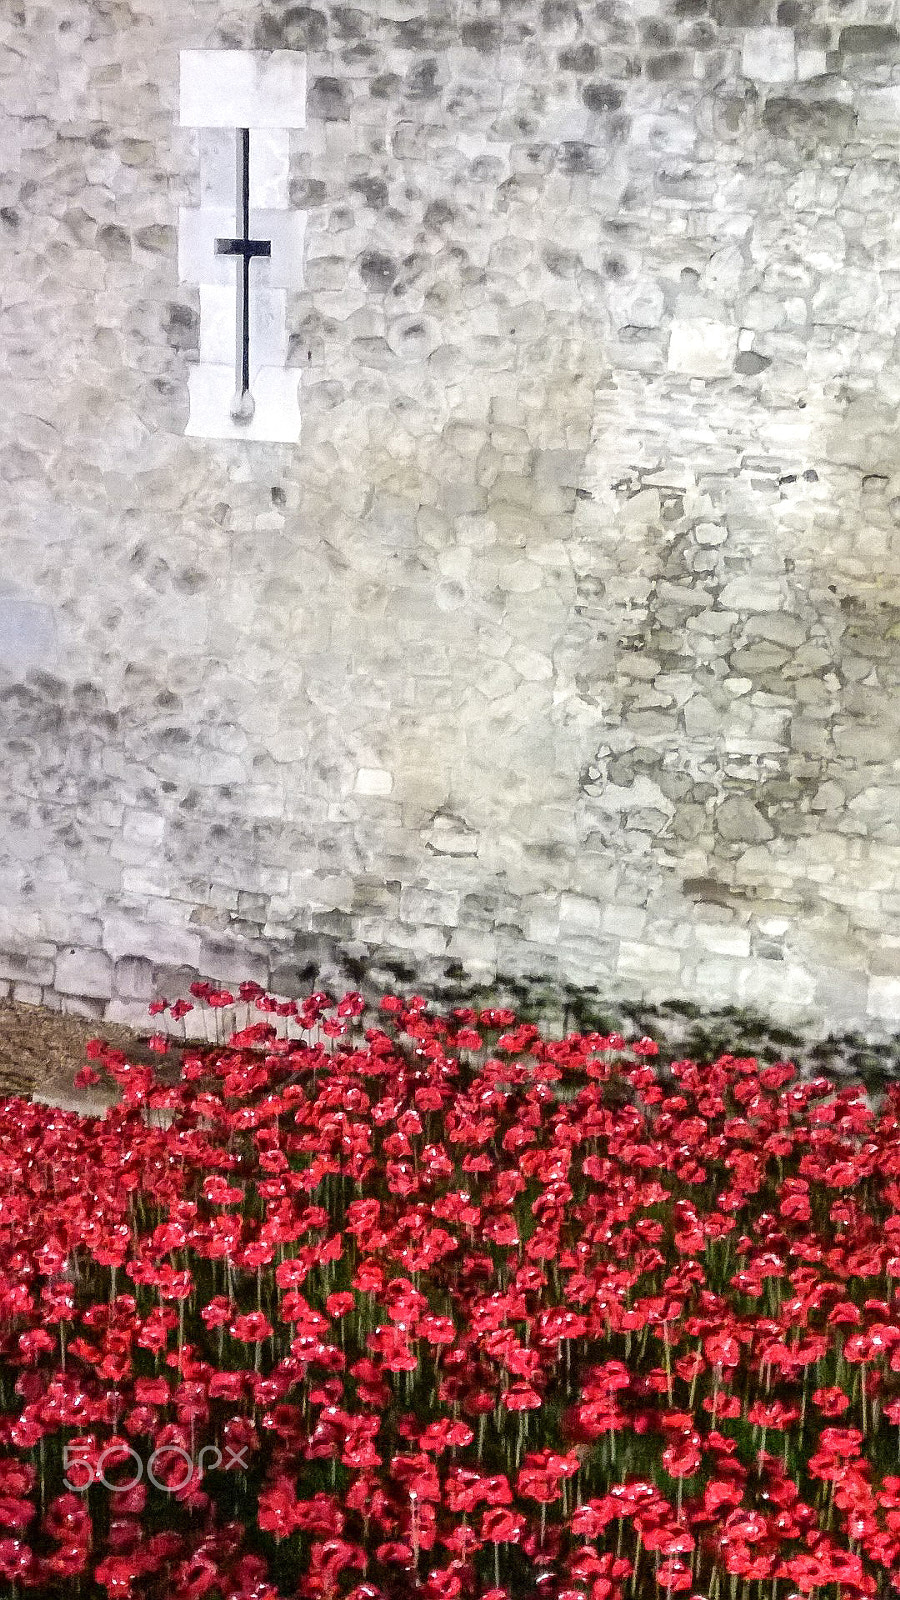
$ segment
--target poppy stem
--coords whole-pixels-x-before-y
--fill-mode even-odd
[[[867,1433],[866,1392],[866,1364],[864,1360],[861,1364],[861,1371],[860,1386],[862,1429],[864,1438]]]

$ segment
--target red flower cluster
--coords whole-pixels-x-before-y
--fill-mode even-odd
[[[247,983],[233,992],[195,984],[193,996],[236,1024],[217,1045],[187,1048],[175,1087],[96,1040],[88,1056],[120,1086],[120,1103],[100,1121],[7,1099],[0,1103],[0,1576],[4,1594],[102,1600],[386,1600],[414,1594],[425,1600],[642,1600],[651,1597],[860,1600],[900,1589],[900,1090],[872,1111],[858,1089],[798,1079],[793,1065],[727,1055],[702,1068],[688,1059],[660,1067],[654,1042],[592,1033],[549,1042],[505,1009],[432,1016],[423,999],[385,998],[377,1025],[361,1028],[362,996],[282,1002]],[[160,1001],[151,1010],[179,1021],[190,1005]]]

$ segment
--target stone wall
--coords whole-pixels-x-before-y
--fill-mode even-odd
[[[194,975],[274,981],[283,993],[340,971],[424,984],[491,982],[760,1007],[787,1020],[890,1031],[900,1002],[900,571],[900,263],[900,5],[885,0],[379,0],[350,4],[182,0],[10,0],[0,13],[2,461],[0,612],[0,979],[18,996],[129,1020]],[[186,438],[189,373],[200,357],[199,290],[178,280],[178,208],[199,203],[199,133],[178,123],[179,51],[221,48],[306,54],[306,127],[290,131],[289,205],[306,213],[304,284],[288,296],[289,361],[300,387],[300,444]]]

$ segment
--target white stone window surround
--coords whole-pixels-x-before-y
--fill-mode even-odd
[[[300,434],[299,371],[287,368],[286,293],[302,285],[306,214],[289,209],[288,180],[290,130],[306,126],[306,56],[292,51],[185,50],[180,52],[180,124],[200,129],[200,206],[179,209],[179,278],[200,288],[200,360],[189,372],[190,415],[185,431],[187,436],[298,443]],[[237,234],[236,179],[237,129],[250,128],[250,237],[271,239],[271,258],[256,258],[251,265],[250,383],[256,409],[250,422],[235,421],[230,410],[235,384],[237,265],[235,259],[215,254],[215,239]]]
[[[235,50],[182,50],[180,54],[180,121],[182,126],[209,128],[291,129],[306,127],[306,57],[303,52],[285,51],[254,52]]]

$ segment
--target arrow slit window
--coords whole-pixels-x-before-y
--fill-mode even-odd
[[[250,129],[238,129],[237,142],[236,208],[240,217],[241,232],[238,238],[217,238],[215,242],[216,254],[237,257],[236,370],[236,387],[231,409],[231,416],[240,421],[252,418],[255,407],[250,390],[250,262],[256,257],[271,258],[271,240],[250,239],[249,214],[249,183]]]
[[[190,413],[186,433],[198,437],[298,442],[300,429],[299,372],[287,367],[287,294],[303,285],[304,213],[289,208],[288,185],[290,130],[305,127],[306,60],[299,52],[182,51],[180,121],[199,130],[200,205],[179,211],[179,277],[200,287],[200,359],[189,372]]]

